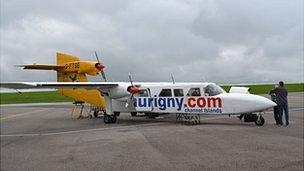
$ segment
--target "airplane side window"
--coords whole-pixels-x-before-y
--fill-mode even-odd
[[[162,90],[159,95],[159,97],[172,97],[172,93],[171,89],[162,89]]]
[[[187,96],[201,96],[200,89],[201,88],[192,88],[188,91]]]
[[[211,84],[209,85],[204,88],[205,92],[205,96],[213,96],[223,93],[223,90],[219,87],[215,85]]]
[[[183,89],[174,89],[174,96],[176,97],[180,97],[184,96]]]

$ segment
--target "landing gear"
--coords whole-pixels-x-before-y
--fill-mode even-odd
[[[97,118],[98,116],[99,111],[95,110],[93,113],[94,117]]]
[[[117,116],[115,114],[113,115],[104,114],[104,123],[108,124],[112,123],[116,123],[117,119]]]
[[[115,117],[116,116],[120,116],[120,112],[114,112]]]
[[[254,123],[258,126],[260,126],[264,125],[265,121],[266,120],[262,117],[262,113],[254,114],[251,113],[247,114],[240,114],[243,115],[244,121],[245,122],[256,122]],[[240,121],[242,118],[243,117],[239,117]]]
[[[112,123],[116,123],[117,119],[117,117],[118,116],[114,115],[110,117],[112,117]]]
[[[261,117],[263,116],[259,114],[257,117],[258,118],[254,121],[257,126],[261,126],[264,125],[265,121],[263,117]]]
[[[90,112],[93,112],[93,116],[96,118],[99,116],[100,112],[104,112],[104,111],[101,107],[93,106],[95,105],[90,105]]]
[[[137,112],[131,112],[131,116],[136,116],[137,114]]]

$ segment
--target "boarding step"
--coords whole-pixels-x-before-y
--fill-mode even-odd
[[[77,101],[73,103],[75,105],[73,109],[72,108],[71,117],[73,119],[79,119],[88,118],[92,118],[91,112],[90,111],[90,107],[86,106],[84,102],[80,101]]]

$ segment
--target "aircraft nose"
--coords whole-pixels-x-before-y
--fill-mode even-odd
[[[277,104],[271,100],[267,98],[263,97],[262,96],[263,100],[262,101],[265,108],[270,108],[276,106],[277,106]]]
[[[222,94],[221,96],[223,99],[223,103],[227,110],[226,112],[229,113],[247,113],[254,112],[263,111],[272,107],[276,106],[277,104],[265,97],[257,95],[249,94],[241,94],[235,93],[231,94],[229,93],[225,93],[227,94]]]
[[[252,103],[254,103],[257,109],[261,110],[262,111],[268,109],[277,105],[277,104],[272,101],[269,99],[265,97],[257,95],[251,95],[251,99]]]

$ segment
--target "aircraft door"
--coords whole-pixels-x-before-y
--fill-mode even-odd
[[[134,100],[133,98],[134,106],[135,110],[139,112],[148,112],[153,110],[153,104],[151,98],[152,100],[151,96],[151,92],[149,88],[145,88],[147,89],[140,89],[142,90],[138,93],[134,95]]]

